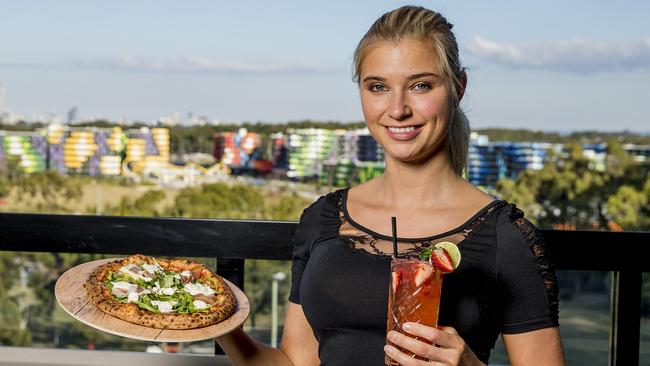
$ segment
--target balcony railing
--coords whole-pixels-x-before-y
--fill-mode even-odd
[[[1,213],[0,218],[0,251],[59,252],[125,255],[139,253],[158,256],[213,257],[217,259],[217,272],[237,285],[243,287],[245,259],[291,260],[291,238],[297,225],[293,222],[193,219],[26,214]],[[643,272],[650,272],[650,263],[644,255],[643,245],[650,245],[650,232],[543,231],[557,269],[608,271],[613,272],[609,362],[610,366],[635,365],[639,363],[641,288]],[[149,365],[183,364],[200,365],[225,365],[229,363],[221,356],[161,355],[149,355],[130,352],[82,351],[4,347],[0,347],[0,364],[33,365],[103,365],[118,364],[117,359],[124,358],[129,360],[128,364]]]

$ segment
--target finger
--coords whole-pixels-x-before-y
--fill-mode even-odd
[[[441,332],[439,338],[440,343],[436,343],[443,347],[464,349],[466,345],[464,341],[455,328],[451,327],[440,327]]]
[[[401,327],[408,333],[420,337],[422,337],[428,340],[432,343],[445,348],[455,348],[462,347],[464,343],[454,328],[450,327],[444,327],[440,329],[420,324],[419,323],[407,322]]]
[[[428,326],[417,323],[411,322],[407,322],[402,325],[402,329],[406,332],[415,336],[423,338],[433,343],[437,340],[440,335],[441,331],[433,327]]]
[[[443,348],[437,348],[430,343],[426,343],[426,341],[419,340],[395,331],[390,331],[387,335],[388,340],[392,342],[395,345],[407,351],[410,351],[416,355],[429,360],[443,361],[446,358],[441,355]]]
[[[397,362],[401,365],[406,366],[445,366],[445,364],[439,362],[433,361],[425,361],[419,360],[413,357],[402,352],[396,348],[390,345],[386,345],[384,348],[385,353],[392,359]]]
[[[454,335],[458,335],[458,333],[455,328],[451,327],[446,327],[440,327],[439,329],[448,334]]]

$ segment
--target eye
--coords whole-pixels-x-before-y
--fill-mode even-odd
[[[384,84],[376,83],[375,84],[371,84],[368,88],[371,92],[376,93],[383,92],[387,90],[387,89]]]
[[[425,82],[418,82],[412,86],[412,89],[418,91],[427,91],[431,89],[431,85],[429,83]]]

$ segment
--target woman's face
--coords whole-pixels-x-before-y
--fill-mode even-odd
[[[398,43],[382,41],[372,46],[361,65],[360,84],[361,103],[366,123],[372,135],[383,147],[387,156],[403,162],[416,163],[430,159],[446,143],[447,129],[453,106],[448,81],[438,74],[435,62],[437,58],[431,46],[419,40],[405,39]]]

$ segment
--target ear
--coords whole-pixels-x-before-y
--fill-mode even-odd
[[[457,92],[457,103],[459,104],[463,97],[466,89],[467,83],[467,75],[464,69],[461,73],[457,87],[456,94]]]

